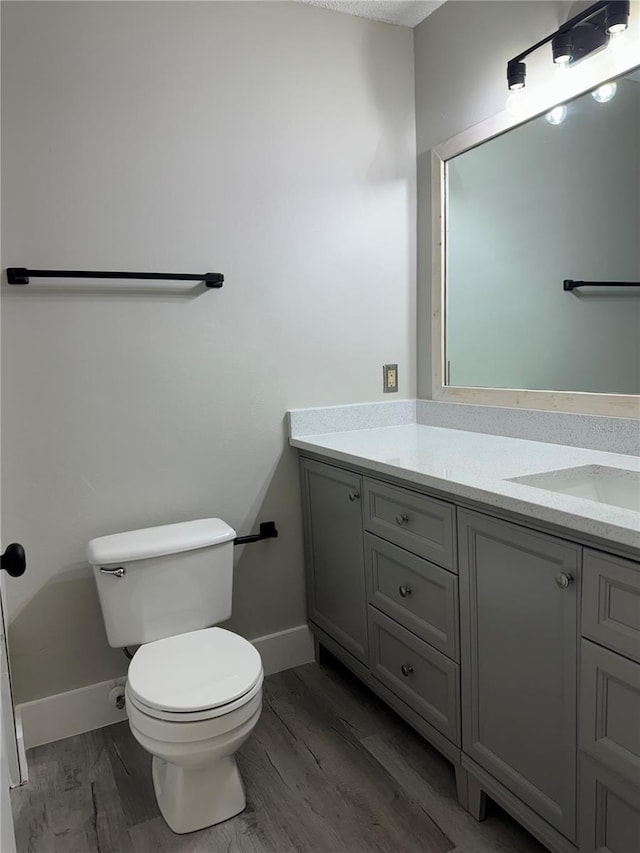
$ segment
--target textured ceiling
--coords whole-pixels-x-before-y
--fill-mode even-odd
[[[302,3],[321,7],[340,12],[413,28],[445,2],[445,0],[296,0]]]

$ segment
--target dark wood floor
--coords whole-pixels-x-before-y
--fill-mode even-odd
[[[412,853],[544,853],[544,849],[496,806],[484,823],[476,823],[456,802],[454,773],[450,765],[336,661],[321,665],[312,664],[266,678],[263,713],[254,733],[239,752],[239,766],[245,782],[248,806],[240,816],[215,827],[185,836],[174,836],[158,813],[151,781],[150,758],[132,738],[126,722],[29,751],[30,783],[12,793],[19,853],[216,853]]]

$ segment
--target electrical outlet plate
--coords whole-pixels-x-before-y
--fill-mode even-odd
[[[383,392],[387,393],[398,392],[398,364],[385,364],[383,367]]]

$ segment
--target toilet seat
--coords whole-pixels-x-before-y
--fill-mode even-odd
[[[260,655],[252,644],[238,635],[224,629],[215,627],[186,633],[151,642],[140,647],[129,666],[127,686],[127,700],[141,712],[153,718],[177,722],[189,722],[210,719],[227,714],[250,701],[262,687],[263,671]]]
[[[133,695],[128,686],[125,687],[125,692],[127,707],[132,707],[146,716],[155,720],[180,723],[203,722],[228,715],[237,710],[249,704],[256,695],[261,693],[263,679],[262,675],[252,689],[246,694],[232,702],[209,709],[190,712],[171,712],[146,705]]]

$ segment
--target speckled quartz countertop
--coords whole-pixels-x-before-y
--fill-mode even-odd
[[[439,490],[452,496],[477,501],[487,506],[510,511],[621,545],[640,550],[640,512],[600,502],[558,493],[527,485],[509,482],[510,478],[595,464],[640,473],[640,457],[520,439],[416,424],[403,425],[290,437],[291,446],[325,457],[330,461],[358,466],[371,472],[400,478],[405,482]]]

